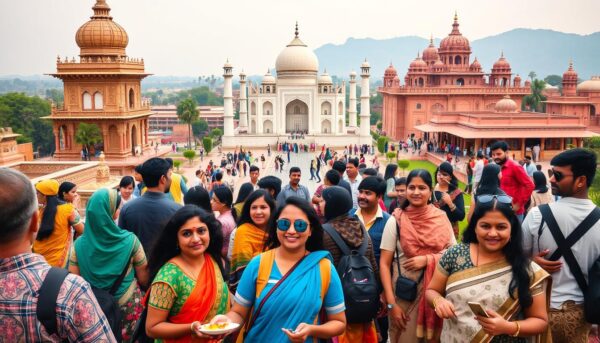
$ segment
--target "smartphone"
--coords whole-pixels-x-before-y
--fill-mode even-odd
[[[484,308],[480,303],[476,302],[468,302],[468,304],[473,313],[478,316],[485,317],[489,318],[489,316],[486,312]]]

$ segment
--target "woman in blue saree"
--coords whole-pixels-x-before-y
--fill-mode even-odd
[[[253,258],[246,268],[238,286],[233,307],[226,315],[215,316],[211,323],[235,322],[243,326],[236,342],[261,342],[266,340],[301,342],[334,337],[343,333],[346,326],[344,298],[340,280],[331,260],[330,254],[322,249],[323,232],[315,211],[309,204],[299,198],[291,197],[279,209],[274,222],[269,229],[267,246],[270,250]],[[325,314],[322,318],[319,314],[323,308]]]

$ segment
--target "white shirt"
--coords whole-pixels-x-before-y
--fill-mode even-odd
[[[574,230],[592,211],[596,207],[590,199],[578,199],[570,197],[565,197],[549,205],[559,227],[566,239]],[[549,249],[548,258],[557,249],[557,245],[545,222],[542,228],[542,234],[538,236],[542,217],[538,207],[531,210],[522,224],[523,234],[523,245],[524,251],[532,256],[545,249]],[[562,256],[559,260],[563,263],[562,267],[558,272],[551,274],[553,280],[551,300],[551,308],[559,309],[565,301],[571,300],[579,304],[584,302],[583,294],[565,260]],[[600,220],[577,242],[571,247],[572,251],[582,270],[587,281],[589,268],[600,256]]]
[[[476,160],[473,172],[474,181],[476,182],[480,182],[482,175],[482,174],[484,167],[484,163],[483,159],[479,159],[477,160]]]
[[[352,192],[353,209],[354,208],[358,208],[358,201],[357,199],[359,191],[358,189],[359,185],[362,180],[362,176],[358,173],[356,177],[352,182],[347,175],[344,176],[344,180],[346,180],[350,185]]]

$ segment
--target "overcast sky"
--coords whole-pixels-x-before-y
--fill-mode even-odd
[[[442,38],[449,33],[455,9],[458,13],[462,33],[471,40],[501,33],[516,28],[542,28],[571,33],[586,34],[600,31],[600,21],[596,19],[600,9],[600,0],[508,0],[498,1],[486,0],[422,1],[376,0],[361,1],[351,0],[222,0],[218,1],[196,0],[108,0],[114,20],[127,30],[129,37],[128,56],[145,58],[147,71],[156,75],[200,75],[221,74],[226,57],[234,64],[236,74],[243,68],[248,74],[263,74],[267,68],[273,68],[278,54],[293,37],[294,23],[299,21],[301,39],[313,49],[328,43],[341,44],[348,38],[388,38],[411,35]],[[29,75],[55,72],[56,56],[78,56],[79,50],[74,40],[76,30],[90,18],[95,0],[0,0],[0,75],[15,74]]]

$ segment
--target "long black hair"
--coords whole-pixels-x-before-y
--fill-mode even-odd
[[[268,250],[279,247],[281,244],[278,239],[277,234],[277,228],[276,221],[280,216],[284,209],[289,206],[293,206],[301,210],[306,215],[310,225],[311,235],[306,242],[305,246],[308,251],[312,252],[320,250],[324,250],[323,243],[323,230],[320,222],[315,210],[308,202],[301,198],[294,196],[287,198],[283,205],[278,208],[276,213],[270,219],[268,231],[268,237],[265,246]]]
[[[58,190],[58,198],[63,201],[66,201],[64,197],[64,193],[68,193],[69,192],[74,188],[76,187],[76,184],[73,183],[68,181],[65,181],[61,183]]]
[[[178,233],[181,227],[191,218],[198,217],[202,223],[207,225],[210,238],[210,242],[207,248],[207,252],[217,264],[224,279],[227,280],[227,276],[221,254],[223,243],[223,235],[220,223],[211,212],[208,212],[197,206],[193,205],[186,205],[175,212],[167,223],[155,241],[148,262],[148,267],[150,274],[150,281],[154,279],[160,269],[171,259],[180,254],[178,247]]]
[[[231,190],[227,187],[218,187],[214,189],[213,190],[213,196],[215,196],[219,201],[221,203],[225,206],[230,210],[232,209],[233,201],[233,196]],[[234,220],[236,219],[236,215],[235,211],[231,211],[232,217],[233,215]]]
[[[236,199],[235,204],[244,202],[253,191],[255,187],[249,182],[247,182],[242,184],[238,192],[237,198]]]
[[[417,177],[422,179],[423,181],[428,187],[433,195],[432,177],[429,171],[425,169],[413,169],[408,175],[406,179],[407,189],[413,179]],[[404,210],[410,205],[409,201],[407,197],[404,201],[400,207]],[[431,199],[427,200],[431,202]]]
[[[496,195],[504,193],[500,189],[500,180],[498,176],[501,171],[501,167],[499,165],[490,163],[483,168],[481,179],[475,192],[476,195],[489,194]]]
[[[391,163],[386,166],[386,167],[384,175],[384,180],[387,182],[388,179],[393,178],[395,177],[398,167],[398,165],[393,163]]]
[[[533,173],[533,179],[535,186],[535,190],[539,193],[543,194],[549,191],[546,178],[543,172],[539,171],[537,171]]]
[[[243,224],[249,223],[255,225],[250,215],[250,210],[252,203],[261,198],[264,198],[265,201],[270,208],[270,218],[273,218],[274,213],[276,209],[276,204],[269,192],[263,189],[259,189],[251,193],[246,200],[243,207],[242,212],[238,219],[237,224],[239,226]]]
[[[59,205],[66,203],[58,198],[58,196],[46,196],[46,203],[43,212],[40,228],[36,237],[36,240],[40,241],[45,239],[49,237],[53,232],[55,228],[55,219]]]
[[[434,179],[437,184],[437,178],[438,174],[440,171],[450,175],[451,178],[448,189],[449,191],[453,191],[458,188],[458,180],[455,175],[454,172],[452,165],[448,162],[444,162],[439,165],[434,174]]]
[[[203,209],[208,212],[212,212],[210,201],[210,196],[208,192],[204,187],[200,186],[194,186],[188,190],[188,191],[184,196],[184,204],[189,205],[195,205]]]
[[[529,288],[530,280],[530,260],[524,253],[522,240],[523,236],[520,223],[510,204],[505,204],[498,202],[495,200],[485,203],[478,203],[466,229],[463,234],[463,243],[478,243],[477,237],[475,232],[478,222],[487,212],[495,210],[500,211],[509,222],[511,226],[511,232],[509,242],[501,249],[506,259],[512,267],[513,276],[509,286],[509,294],[514,300],[514,293],[517,291],[520,304],[524,308],[528,308],[533,302]]]

